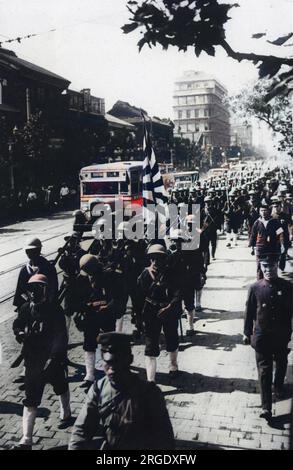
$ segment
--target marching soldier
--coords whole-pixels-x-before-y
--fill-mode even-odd
[[[56,269],[53,264],[41,255],[42,245],[41,241],[36,237],[28,242],[24,249],[28,258],[28,262],[21,269],[19,274],[15,293],[13,301],[13,305],[18,309],[28,300],[27,293],[27,283],[32,276],[36,274],[42,274],[46,276],[48,280],[47,294],[50,300],[51,301],[55,301],[58,293],[58,281]],[[25,371],[23,369],[19,377],[15,379],[14,383],[23,383]],[[24,386],[20,385],[20,390],[23,390]]]
[[[82,256],[87,253],[80,247],[80,234],[77,232],[72,232],[64,237],[65,242],[68,242],[66,249],[61,256],[59,263],[60,268],[63,270],[63,280],[61,288],[64,296],[64,312],[68,320],[68,330],[70,323],[70,319],[76,311],[78,290],[78,285],[77,278],[80,272],[79,263]]]
[[[97,344],[96,339],[101,330],[105,332],[115,330],[116,317],[119,306],[119,287],[116,286],[110,273],[103,270],[103,266],[95,256],[90,254],[86,254],[80,260],[79,293],[79,302],[77,307],[78,313],[75,315],[74,320],[78,330],[84,332],[84,341],[83,346],[85,353],[85,359],[86,375],[83,383],[81,387],[88,389],[94,381],[95,377],[95,365]]]
[[[25,394],[23,414],[23,435],[19,444],[14,447],[15,450],[31,450],[33,431],[38,407],[41,402],[44,388],[47,383],[51,384],[60,401],[60,417],[61,421],[60,428],[66,427],[69,423],[71,418],[70,401],[66,367],[68,339],[67,334],[64,314],[62,309],[56,302],[52,302],[49,298],[49,283],[47,277],[41,274],[36,274],[29,279],[27,288],[30,293],[30,301],[26,302],[19,308],[17,317],[13,324],[13,330],[17,341],[23,345],[22,351],[25,367]]]
[[[245,344],[250,344],[255,350],[261,392],[262,408],[261,416],[269,421],[272,416],[272,384],[273,362],[276,361],[276,367],[274,383],[275,394],[277,399],[282,397],[284,381],[287,367],[287,357],[289,352],[288,345],[291,337],[292,327],[293,299],[293,289],[291,283],[278,277],[278,257],[267,256],[261,258],[260,263],[263,274],[263,278],[252,285],[249,290],[247,302],[244,325],[244,340]]]
[[[174,450],[174,435],[165,402],[161,391],[154,383],[144,382],[135,374],[131,373],[130,366],[133,360],[130,343],[130,336],[114,332],[99,335],[98,342],[101,346],[105,377],[93,385],[89,390],[86,401],[74,425],[69,445],[69,450],[84,450],[88,449],[103,450]],[[93,439],[98,435],[98,439]]]
[[[282,210],[281,202],[276,202],[271,205],[272,211],[272,218],[273,218],[279,221],[281,226],[283,230],[283,241],[284,249],[280,256],[279,265],[280,271],[284,272],[286,264],[286,259],[288,250],[291,246],[289,230],[288,223],[288,219],[287,214],[285,214]]]
[[[231,248],[231,241],[234,240],[234,246],[237,246],[237,237],[239,228],[241,224],[241,208],[238,204],[235,191],[231,190],[229,193],[229,198],[226,202],[224,208],[224,212],[225,228],[227,236],[227,242],[226,246]]]
[[[139,291],[144,302],[143,311],[142,313],[145,331],[145,352],[147,380],[155,382],[156,366],[156,358],[160,355],[159,339],[162,328],[164,332],[166,341],[166,348],[169,353],[170,359],[170,369],[169,373],[171,378],[177,377],[178,373],[178,349],[179,345],[178,328],[178,321],[182,311],[180,290],[178,284],[176,273],[169,269],[167,265],[167,251],[162,245],[154,244],[149,247],[147,253],[150,260],[150,266],[144,269],[138,280]]]
[[[19,275],[15,294],[13,302],[13,305],[18,308],[25,303],[25,296],[27,292],[27,283],[30,278],[31,277],[36,274],[42,274],[46,276],[48,280],[48,295],[51,301],[55,300],[58,292],[58,282],[56,270],[52,263],[51,263],[41,255],[42,244],[39,239],[35,238],[28,243],[24,249],[29,260],[25,266],[21,268]]]
[[[279,255],[285,252],[284,239],[284,231],[279,221],[271,217],[269,206],[262,204],[259,210],[260,216],[253,225],[249,242],[249,245],[252,249],[252,255],[256,254],[257,270],[257,279],[261,279],[263,276],[260,265],[260,257],[270,255],[281,256]]]

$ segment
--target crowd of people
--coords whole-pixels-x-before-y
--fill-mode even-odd
[[[73,187],[70,188],[66,183],[62,183],[62,185],[53,185],[37,187],[32,186],[23,188],[18,190],[10,190],[0,187],[0,221],[4,219],[15,217],[19,219],[24,219],[38,215],[47,215],[59,210],[68,210],[72,209],[76,206],[78,199],[78,191]]]
[[[65,237],[65,246],[59,251],[58,262],[63,272],[63,279],[59,289],[56,268],[41,255],[42,246],[39,239],[34,239],[25,247],[29,262],[20,272],[14,302],[18,314],[13,326],[16,339],[22,346],[22,357],[24,361],[24,389],[23,436],[16,449],[31,449],[34,424],[45,384],[49,382],[60,399],[60,428],[72,425],[67,372],[67,349],[71,328],[77,328],[83,336],[85,375],[81,386],[87,393],[86,401],[73,427],[69,449],[174,449],[174,436],[163,396],[156,384],[157,359],[160,355],[162,334],[169,357],[169,378],[175,382],[180,375],[178,352],[181,335],[195,336],[195,315],[202,311],[201,296],[208,274],[209,265],[216,257],[218,233],[226,233],[228,250],[236,246],[239,234],[248,232],[248,244],[256,261],[256,282],[249,290],[244,323],[244,343],[252,345],[256,351],[262,402],[262,417],[271,420],[273,359],[276,359],[275,392],[281,397],[287,366],[288,344],[291,336],[292,302],[292,284],[278,276],[278,269],[285,270],[292,238],[293,188],[287,170],[275,167],[256,178],[242,178],[238,185],[224,178],[199,182],[194,188],[174,191],[170,194],[170,201],[178,206],[196,204],[200,206],[200,244],[192,250],[183,250],[183,245],[190,240],[195,217],[190,211],[176,228],[171,229],[166,239],[128,239],[129,226],[125,220],[120,226],[116,240],[94,239],[86,251],[82,243],[83,231],[76,231]],[[131,344],[134,340],[145,345],[146,383],[130,370],[132,361]],[[123,320],[130,304],[133,327],[133,336],[123,334]],[[103,378],[96,382],[96,350],[102,357],[105,374]],[[186,328],[182,323],[183,313],[186,317]]]

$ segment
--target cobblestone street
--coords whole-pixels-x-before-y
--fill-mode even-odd
[[[176,448],[184,449],[290,449],[290,425],[292,430],[292,399],[288,398],[273,404],[273,420],[270,426],[260,417],[260,396],[258,390],[254,352],[251,347],[242,344],[243,314],[248,285],[255,280],[256,264],[248,249],[246,237],[243,236],[236,248],[227,249],[224,240],[220,240],[215,261],[209,266],[207,283],[204,289],[202,303],[204,309],[198,316],[196,323],[197,334],[189,341],[184,334],[180,346],[179,365],[182,373],[179,379],[170,382],[168,376],[168,354],[163,348],[158,362],[157,383],[164,393],[166,399],[176,438]],[[19,348],[13,337],[11,329],[12,317],[0,324],[0,335],[2,346],[2,357],[0,385],[0,449],[7,449],[21,438],[22,393],[12,381],[18,376],[20,369],[10,369],[10,364],[18,354]],[[65,431],[57,430],[59,407],[58,399],[49,386],[45,392],[36,423],[34,437],[34,450],[43,449],[64,448],[69,441],[70,428]],[[84,373],[81,335],[72,324],[69,355],[71,363],[69,369],[72,410],[76,417],[86,395],[79,385]],[[144,346],[140,344],[133,347],[134,357],[133,370],[145,377],[144,364]],[[291,350],[289,361],[286,390],[288,397],[292,396],[293,386],[293,354]],[[132,332],[132,326],[128,315],[124,323],[124,332]],[[292,270],[292,262],[287,262],[287,272]],[[97,376],[102,372],[98,370],[101,365],[97,359]],[[187,326],[184,317],[182,321],[184,333]],[[288,273],[284,278],[291,278]]]

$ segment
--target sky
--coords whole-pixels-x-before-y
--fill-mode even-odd
[[[225,52],[219,49],[215,57],[210,57],[203,53],[198,59],[191,50],[186,53],[180,52],[174,47],[165,52],[159,47],[151,49],[145,47],[139,54],[136,43],[140,36],[137,32],[126,35],[121,31],[121,26],[128,22],[129,14],[126,8],[126,0],[0,0],[0,41],[33,33],[43,33],[36,37],[24,40],[21,44],[14,43],[2,46],[15,51],[18,56],[41,66],[70,80],[72,89],[91,88],[93,95],[105,98],[107,111],[119,99],[143,108],[151,115],[173,118],[172,101],[174,81],[185,70],[201,70],[214,75],[228,88],[229,93],[235,93],[249,82],[257,80],[257,70],[255,66],[245,61],[240,63],[228,58]],[[292,31],[293,0],[237,0],[241,8],[234,8],[229,12],[232,19],[228,24],[226,31],[228,43],[237,51],[249,52],[293,55],[293,47],[280,48],[267,43],[266,39],[273,40]],[[251,39],[251,34],[267,31],[267,38],[258,40]],[[54,28],[56,32],[47,32]],[[225,3],[235,3],[230,0]]]

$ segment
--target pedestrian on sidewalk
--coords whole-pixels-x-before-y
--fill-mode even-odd
[[[260,263],[264,278],[254,283],[249,289],[246,307],[244,325],[244,340],[245,344],[250,344],[255,350],[261,396],[262,412],[260,416],[270,421],[272,416],[272,395],[273,365],[275,360],[276,366],[274,380],[274,388],[276,399],[282,398],[284,382],[287,368],[287,357],[289,352],[288,345],[292,332],[293,302],[293,287],[292,283],[278,277],[278,256],[267,256],[260,259]]]

